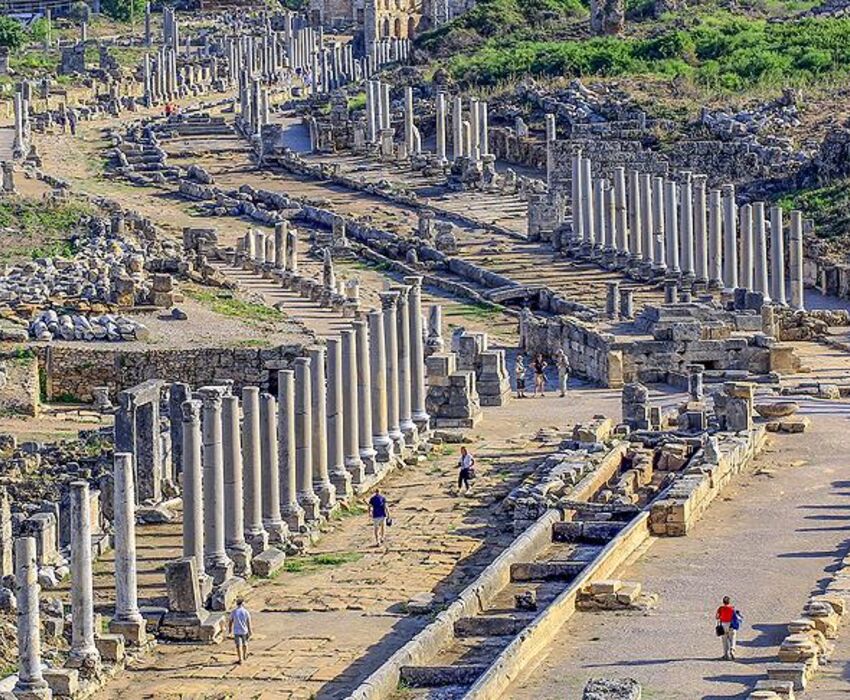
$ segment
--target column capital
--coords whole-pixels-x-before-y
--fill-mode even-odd
[[[409,276],[406,276],[403,278],[405,283],[410,286],[412,292],[413,291],[421,289],[423,277],[418,275],[413,275]]]
[[[223,397],[228,393],[228,388],[221,386],[206,386],[198,389],[197,393],[200,398],[204,409],[220,409],[222,404]]]
[[[379,296],[383,310],[392,310],[397,306],[400,295],[398,291],[391,290],[391,291],[380,292]]]
[[[695,188],[701,189],[706,187],[708,178],[706,174],[695,174],[693,177],[693,184]]]
[[[411,288],[406,285],[395,285],[390,288],[393,292],[397,292],[399,296],[397,301],[398,305],[405,304],[408,302],[409,293]]]

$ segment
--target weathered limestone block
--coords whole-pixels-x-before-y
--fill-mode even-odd
[[[595,678],[589,680],[585,686],[583,691],[582,700],[641,700],[642,695],[640,683],[632,679],[613,679]]]

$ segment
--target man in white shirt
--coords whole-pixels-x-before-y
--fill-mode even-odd
[[[228,631],[233,634],[237,652],[238,663],[242,664],[247,656],[247,643],[252,634],[251,619],[250,613],[244,606],[244,600],[241,598],[237,599],[237,606],[231,613],[229,617]]]

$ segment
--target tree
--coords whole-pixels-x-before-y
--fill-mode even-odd
[[[146,0],[101,0],[101,8],[102,12],[113,19],[126,22],[132,19],[139,20],[144,17]]]
[[[80,0],[75,2],[70,6],[68,14],[71,19],[79,23],[87,23],[90,21],[91,9],[87,3]]]
[[[22,24],[16,20],[7,16],[0,16],[0,47],[5,47],[11,50],[16,50],[22,47],[26,40],[26,33]]]

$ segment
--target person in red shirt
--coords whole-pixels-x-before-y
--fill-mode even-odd
[[[736,635],[736,630],[733,626],[733,621],[735,617],[735,608],[731,604],[729,596],[724,596],[722,600],[722,604],[716,611],[716,619],[718,627],[722,628],[722,635],[719,628],[717,633],[721,637],[723,644],[723,660],[735,659]]]

